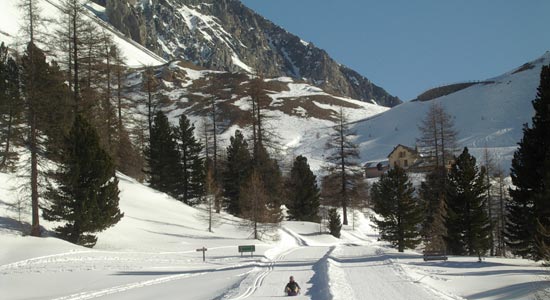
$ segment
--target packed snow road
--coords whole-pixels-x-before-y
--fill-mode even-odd
[[[210,258],[208,263],[202,263],[192,252],[170,253],[140,253],[93,251],[74,251],[19,261],[0,266],[1,282],[0,289],[10,295],[10,299],[44,299],[67,300],[105,299],[203,299],[277,299],[284,296],[284,287],[292,274],[301,287],[301,294],[292,299],[312,299],[319,300],[342,299],[362,299],[365,294],[370,299],[446,299],[439,294],[405,277],[393,263],[391,256],[383,253],[383,249],[368,245],[352,246],[341,245],[335,246],[320,245],[316,246],[291,246],[277,252],[273,258],[257,260],[261,257],[243,258],[234,255],[228,256],[225,248],[211,250],[220,254]],[[28,289],[34,282],[40,282],[40,288]]]
[[[283,289],[290,275],[293,275],[302,288],[301,295],[292,299],[307,299],[324,300],[337,299],[348,300],[355,299],[360,300],[366,297],[370,300],[401,299],[421,300],[458,299],[463,299],[455,296],[446,295],[427,286],[415,282],[404,274],[398,264],[394,264],[393,260],[399,258],[394,254],[386,254],[382,248],[366,245],[340,246],[308,246],[297,248],[283,256],[268,269],[257,270],[255,274],[251,274],[252,280],[248,279],[243,282],[241,289],[247,288],[245,292],[236,297],[232,297],[228,299],[276,299],[283,295]]]
[[[368,295],[368,300],[399,299],[421,300],[452,299],[463,299],[455,296],[446,295],[427,286],[413,280],[407,275],[399,264],[394,262],[401,258],[411,258],[411,254],[388,253],[386,249],[375,246],[340,246],[332,254],[329,260],[329,267],[331,278],[331,282],[339,283],[341,286],[334,288],[340,295],[335,295],[335,299],[361,299],[360,295]]]

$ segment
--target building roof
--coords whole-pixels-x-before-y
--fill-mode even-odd
[[[389,160],[379,160],[377,161],[371,161],[367,162],[364,164],[364,168],[378,168],[379,163],[382,167],[389,166]]]
[[[389,158],[397,149],[397,148],[401,147],[410,152],[413,154],[418,154],[418,152],[417,150],[407,146],[400,144],[394,147],[394,148],[388,155]]]

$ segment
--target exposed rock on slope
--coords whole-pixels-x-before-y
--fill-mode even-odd
[[[286,76],[305,81],[321,88],[331,94],[346,96],[365,101],[372,101],[385,106],[394,106],[402,102],[356,72],[337,63],[324,51],[288,32],[257,14],[237,0],[107,0],[106,13],[111,23],[117,28],[138,42],[168,59],[184,59],[210,69],[238,72],[260,73],[267,77],[275,77]]]

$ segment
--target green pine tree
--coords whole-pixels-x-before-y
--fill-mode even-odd
[[[536,260],[549,259],[547,248],[550,243],[550,236],[546,234],[550,228],[550,87],[550,66],[543,66],[540,76],[540,82],[536,99],[532,103],[535,110],[535,114],[530,127],[526,124],[523,129],[523,137],[512,161],[511,176],[514,187],[510,189],[511,200],[508,205],[509,216],[506,226],[506,236],[513,253],[520,256]]]
[[[21,138],[20,125],[23,124],[23,103],[20,92],[19,67],[13,58],[9,54],[8,49],[3,42],[0,46],[0,148],[0,171],[7,169],[13,169],[14,165],[18,158],[17,152],[13,150],[15,144],[21,144]]]
[[[447,230],[444,220],[447,214],[446,193],[445,187],[447,184],[447,170],[443,167],[438,167],[427,174],[425,180],[421,183],[419,191],[419,196],[423,206],[424,212],[424,218],[422,234],[426,242],[427,250],[442,251],[446,250],[445,238]]]
[[[295,220],[315,222],[319,221],[319,217],[318,213],[320,204],[319,199],[319,194],[320,192],[316,181],[316,177],[311,170],[306,158],[303,156],[297,156],[293,164],[288,182],[288,200],[287,209],[288,207],[289,220]]]
[[[181,190],[180,192],[182,201],[187,204],[195,204],[190,201],[196,199],[204,195],[204,183],[205,177],[204,160],[201,156],[202,146],[195,138],[194,133],[195,128],[186,116],[182,114],[179,119],[179,127],[175,128],[176,138],[178,143],[180,154],[180,163],[182,167],[182,176],[180,186]]]
[[[330,208],[328,212],[328,220],[329,224],[328,225],[330,234],[337,238],[340,238],[342,225],[341,219],[337,209],[335,208]]]
[[[241,210],[239,202],[241,186],[247,181],[250,175],[252,160],[248,149],[248,145],[240,131],[236,129],[234,137],[230,137],[230,144],[227,148],[227,159],[225,171],[223,174],[223,181],[224,195],[227,200],[227,208],[228,212],[234,215],[241,215]]]
[[[422,209],[414,195],[415,190],[406,173],[402,168],[394,167],[381,177],[379,181],[373,184],[371,191],[374,211],[382,218],[373,217],[374,222],[380,231],[380,239],[390,242],[395,247],[397,247],[399,252],[403,252],[405,248],[415,248],[421,241],[420,234],[418,229],[423,219]]]
[[[180,156],[174,134],[166,116],[162,111],[158,111],[155,116],[151,130],[150,143],[148,150],[148,157],[150,181],[151,187],[160,191],[168,194],[175,198],[180,197],[181,193],[179,184],[182,177],[182,169],[180,163]]]
[[[487,215],[486,200],[485,193],[487,189],[485,181],[485,168],[479,169],[476,165],[476,159],[469,153],[468,148],[465,147],[461,155],[455,158],[455,162],[452,166],[448,176],[447,196],[448,212],[447,221],[448,237],[447,242],[450,253],[458,255],[475,255],[480,256],[486,252],[490,247],[490,221]]]
[[[44,218],[48,220],[65,222],[67,223],[54,229],[60,237],[73,243],[93,248],[97,240],[94,234],[116,224],[123,216],[119,209],[119,198],[118,181],[115,175],[115,170],[113,162],[106,152],[100,147],[98,135],[88,122],[81,117],[76,116],[73,127],[65,141],[65,146],[60,155],[62,165],[52,176],[56,184],[49,187],[46,196],[51,201],[51,205],[44,209]]]

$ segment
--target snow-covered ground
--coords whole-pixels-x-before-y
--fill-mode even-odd
[[[120,174],[121,208],[125,215],[117,225],[101,233],[95,249],[81,248],[53,237],[35,238],[21,235],[27,231],[30,216],[27,202],[18,207],[17,203],[27,198],[12,189],[19,184],[13,175],[0,173],[0,299],[275,299],[283,296],[283,288],[290,275],[294,275],[303,291],[296,299],[330,300],[335,299],[533,299],[538,291],[548,287],[548,270],[531,261],[509,258],[488,258],[480,263],[472,257],[450,257],[448,262],[424,262],[418,252],[411,251],[400,253],[377,241],[377,234],[366,217],[361,214],[356,229],[345,227],[341,240],[320,232],[319,224],[296,222],[284,222],[278,231],[280,240],[264,242],[249,239],[250,231],[240,226],[240,219],[221,214],[221,225],[209,233],[199,211]],[[532,113],[530,102],[534,97],[541,65],[550,63],[550,53],[533,63],[535,68],[517,73],[511,72],[493,79],[494,84],[478,85],[438,99],[456,117],[455,122],[460,132],[460,142],[478,152],[487,145],[507,164],[521,135],[521,125],[530,120]],[[345,111],[354,125],[364,161],[383,158],[399,143],[411,146],[418,135],[417,126],[431,103],[414,102],[401,105],[385,112],[386,108],[346,99],[362,108]],[[278,111],[272,111],[273,126],[281,137],[283,146],[295,154],[306,154],[313,169],[319,170],[324,162],[324,146],[332,121],[288,115]],[[0,39],[13,44],[19,44],[21,14],[16,7],[17,0],[1,0],[0,21]],[[165,63],[161,59],[107,27],[124,52],[130,66],[155,65]],[[291,101],[293,97],[324,94],[320,89],[288,81],[289,90],[272,95],[273,101]],[[45,17],[59,19],[58,0],[42,0],[41,4]],[[256,245],[255,255],[241,257],[237,251],[237,245]],[[187,69],[190,80],[199,78],[206,72]],[[56,225],[42,220],[41,224],[48,234]],[[230,128],[222,137],[227,142],[236,128]],[[89,4],[95,15],[102,16],[101,8]],[[207,247],[205,263],[197,248]],[[315,103],[319,107],[336,111],[338,107]],[[245,101],[236,103],[246,109]]]
[[[11,175],[0,173],[0,288],[2,299],[79,299],[276,299],[283,296],[283,288],[291,274],[303,288],[297,299],[312,299],[319,300],[342,299],[533,299],[537,290],[547,287],[548,271],[536,263],[527,260],[507,258],[488,258],[480,263],[473,257],[450,257],[447,262],[424,262],[420,254],[411,250],[401,254],[377,241],[377,234],[365,215],[361,214],[354,230],[350,227],[344,228],[341,240],[320,232],[319,224],[304,222],[284,222],[279,230],[279,240],[266,242],[249,239],[249,230],[239,226],[239,219],[223,214],[221,225],[209,233],[197,209],[185,205],[119,174],[121,194],[120,206],[125,215],[120,223],[100,234],[96,248],[83,248],[52,237],[36,238],[21,235],[30,218],[28,209],[23,208],[20,215],[13,205],[18,200],[18,193],[12,189],[17,180]],[[255,255],[239,256],[237,245],[256,245]],[[197,248],[207,247],[205,263]],[[42,220],[41,224],[47,230],[51,230],[54,224]],[[21,217],[23,224],[16,221]]]

